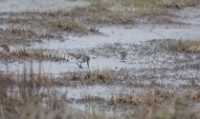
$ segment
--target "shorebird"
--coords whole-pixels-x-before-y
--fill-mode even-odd
[[[69,55],[76,59],[77,63],[77,66],[78,64],[79,68],[83,68],[81,64],[87,62],[87,65],[89,69],[89,65],[90,57],[84,53],[76,52],[78,53],[68,53]]]
[[[4,51],[7,51],[5,52],[10,53],[10,50],[8,45],[4,44],[3,44],[1,45],[0,46],[1,47],[2,47]]]
[[[120,60],[123,61],[124,61],[125,57],[126,59],[127,53],[126,51],[121,51],[119,52],[120,54]]]

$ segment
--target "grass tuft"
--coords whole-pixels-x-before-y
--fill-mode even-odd
[[[131,16],[121,14],[117,12],[109,12],[107,13],[103,13],[100,15],[96,15],[94,14],[88,17],[87,20],[89,23],[100,24],[134,24],[135,21],[134,20]]]
[[[116,75],[109,71],[105,71],[95,70],[96,71],[88,72],[85,77],[85,81],[89,83],[98,83],[96,82],[103,83],[107,83],[115,81],[118,79],[117,75]]]
[[[72,32],[81,33],[88,30],[87,29],[83,24],[67,19],[64,20],[62,20],[55,23],[57,27],[58,28],[62,30]]]
[[[186,40],[184,41],[180,41],[176,44],[175,45],[174,47],[177,51],[182,52],[189,52],[190,53],[195,52],[197,52],[195,53],[200,52],[200,41],[198,40]]]
[[[131,94],[133,93],[126,95],[116,95],[116,96],[111,98],[109,102],[109,104],[114,105],[119,104],[124,105],[122,104],[131,105],[146,104],[159,104],[164,102],[170,99],[175,99],[175,94],[165,91],[161,91],[155,90],[152,94],[148,95],[141,95]]]

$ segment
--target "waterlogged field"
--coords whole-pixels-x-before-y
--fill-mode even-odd
[[[153,119],[157,118],[172,119],[199,119],[200,115],[200,17],[200,0],[124,0],[61,0],[57,1],[49,0],[12,0],[8,1],[2,0],[0,2],[0,119],[110,119]],[[88,69],[86,62],[82,64],[83,68],[79,68],[75,59],[67,53],[78,52],[88,54],[90,58]]]

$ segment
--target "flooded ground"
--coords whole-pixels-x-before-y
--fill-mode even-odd
[[[53,28],[54,22],[62,20],[66,17],[70,16],[58,12],[59,15],[54,15],[54,12],[61,10],[68,11],[76,7],[89,5],[90,1],[81,1],[77,0],[73,1],[61,0],[57,1],[21,0],[19,1],[13,0],[8,1],[0,0],[0,28],[5,31],[7,29],[6,33],[11,33],[11,35],[2,32],[1,37],[1,44],[7,44],[11,52],[0,55],[6,58],[1,57],[0,66],[0,72],[6,74],[10,74],[18,76],[23,74],[25,69],[28,74],[32,72],[38,73],[56,78],[71,75],[78,77],[78,80],[68,82],[66,86],[61,86],[49,87],[45,89],[39,89],[43,92],[54,91],[67,99],[67,106],[84,111],[93,111],[87,107],[95,107],[95,110],[107,110],[108,114],[113,114],[122,111],[121,113],[136,109],[132,108],[137,104],[118,106],[115,102],[111,104],[113,98],[117,99],[119,95],[146,95],[153,94],[157,91],[174,93],[183,97],[187,95],[194,96],[199,92],[200,81],[199,79],[200,75],[199,71],[200,67],[200,53],[189,53],[174,51],[173,46],[185,40],[200,40],[200,6],[190,7],[185,7],[181,9],[169,8],[168,11],[173,15],[165,17],[175,21],[172,23],[161,23],[143,22],[142,18],[140,22],[129,25],[105,25],[107,24],[89,25],[85,24],[86,33],[71,33]],[[87,82],[87,72],[109,72],[115,76],[116,80],[106,83],[107,78],[101,78],[103,82]],[[69,56],[68,53],[77,51],[87,53],[90,57],[90,68],[84,63],[82,69],[77,66],[75,59]],[[49,56],[42,61],[34,55],[30,55],[24,51],[42,50],[42,56]],[[192,108],[200,109],[199,102],[190,98],[188,102]],[[128,54],[122,62],[120,56],[121,50]],[[62,22],[57,26],[62,29]],[[93,27],[97,32],[91,32]],[[51,59],[54,55],[58,59]],[[0,52],[4,52],[3,47]],[[20,35],[21,32],[25,33]]]

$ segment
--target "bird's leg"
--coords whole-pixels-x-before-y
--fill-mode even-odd
[[[77,63],[79,62],[75,63],[80,67],[78,68],[83,68],[81,64],[82,63]]]

